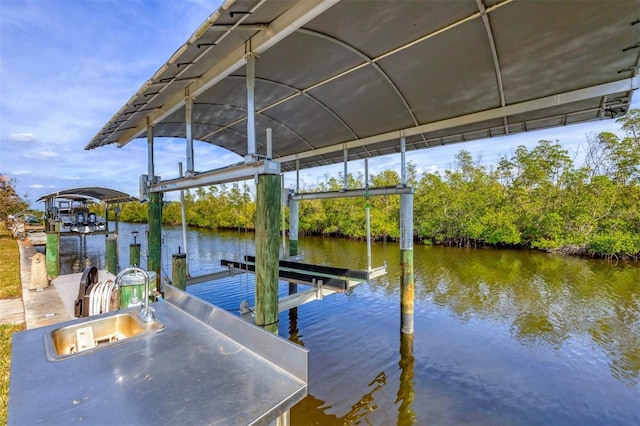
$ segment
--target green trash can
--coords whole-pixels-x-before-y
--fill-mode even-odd
[[[120,285],[120,309],[124,309],[129,307],[133,307],[142,305],[143,301],[145,286],[145,276],[140,272],[136,271],[132,271],[122,276],[119,283]],[[156,282],[157,274],[153,271],[148,272],[149,280],[149,288],[151,292],[156,288]]]

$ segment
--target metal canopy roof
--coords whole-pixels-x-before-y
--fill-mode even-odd
[[[59,191],[44,195],[36,201],[39,202],[57,198],[62,198],[72,200],[95,200],[102,201],[106,203],[113,203],[133,201],[138,201],[138,198],[117,190],[100,187],[80,187]]]
[[[342,162],[347,148],[349,160],[398,152],[402,135],[406,137],[407,150],[418,149],[622,115],[628,110],[633,91],[639,87],[638,66],[640,62],[640,8],[637,0],[533,1],[528,0],[388,1],[230,0],[208,18],[194,34],[114,116],[88,144],[86,150],[114,143],[123,146],[135,138],[145,136],[148,123],[154,126],[154,137],[186,137],[185,96],[193,97],[193,139],[212,143],[243,156],[247,154],[247,109],[245,53],[257,54],[255,87],[256,133],[260,153],[265,154],[265,128],[273,128],[273,156],[284,171],[295,169],[297,159],[301,168]]]

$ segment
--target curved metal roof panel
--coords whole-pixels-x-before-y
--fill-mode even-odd
[[[462,0],[451,2],[433,1],[241,0],[225,2],[120,110],[86,146],[86,150],[110,144],[125,145],[135,138],[145,136],[148,123],[154,126],[154,136],[185,137],[185,96],[193,97],[193,138],[247,155],[245,57],[249,51],[257,55],[255,87],[256,131],[259,149],[264,152],[265,128],[272,128],[274,160],[280,162],[283,171],[295,169],[296,160],[301,168],[343,162],[345,148],[351,160],[399,151],[399,137],[406,136],[409,150],[623,115],[628,110],[634,90],[640,86],[640,11],[637,0],[600,1]]]
[[[117,190],[101,187],[78,187],[55,192],[44,195],[37,200],[38,203],[48,199],[59,198],[63,198],[73,200],[77,199],[102,201],[106,203],[113,203],[133,201],[139,201],[138,198]]]

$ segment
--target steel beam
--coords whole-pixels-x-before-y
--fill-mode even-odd
[[[367,192],[369,196],[378,196],[393,195],[413,193],[413,188],[409,187],[378,187],[380,188],[359,189],[350,189],[348,190],[306,193],[295,194],[291,196],[291,200],[297,200],[299,201],[304,200],[325,199],[338,198],[361,197],[366,196]]]
[[[246,82],[247,104],[247,154],[245,158],[245,162],[255,162],[257,151],[256,149],[255,118],[256,113],[255,108],[255,64],[257,57],[251,52],[246,55]]]
[[[232,182],[254,178],[258,175],[263,174],[280,174],[280,164],[274,161],[265,160],[250,164],[241,163],[218,169],[199,173],[189,176],[165,180],[149,186],[149,193],[160,192],[167,192]]]

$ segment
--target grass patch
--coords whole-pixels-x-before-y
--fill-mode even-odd
[[[22,293],[20,271],[20,260],[19,251],[16,240],[12,238],[10,232],[6,228],[4,223],[0,221],[0,259],[3,259],[0,263],[0,298],[4,299],[7,298],[20,297]]]
[[[0,325],[0,424],[7,425],[9,385],[11,357],[11,345],[13,333],[24,330],[24,324],[15,325],[7,324],[5,325]]]
[[[19,249],[16,240],[12,238],[4,223],[0,222],[0,260],[0,299],[12,298],[21,296],[20,258],[19,253]],[[0,425],[7,424],[9,384],[11,357],[11,346],[13,333],[26,329],[24,323],[15,325],[10,324],[4,325],[0,325]]]

